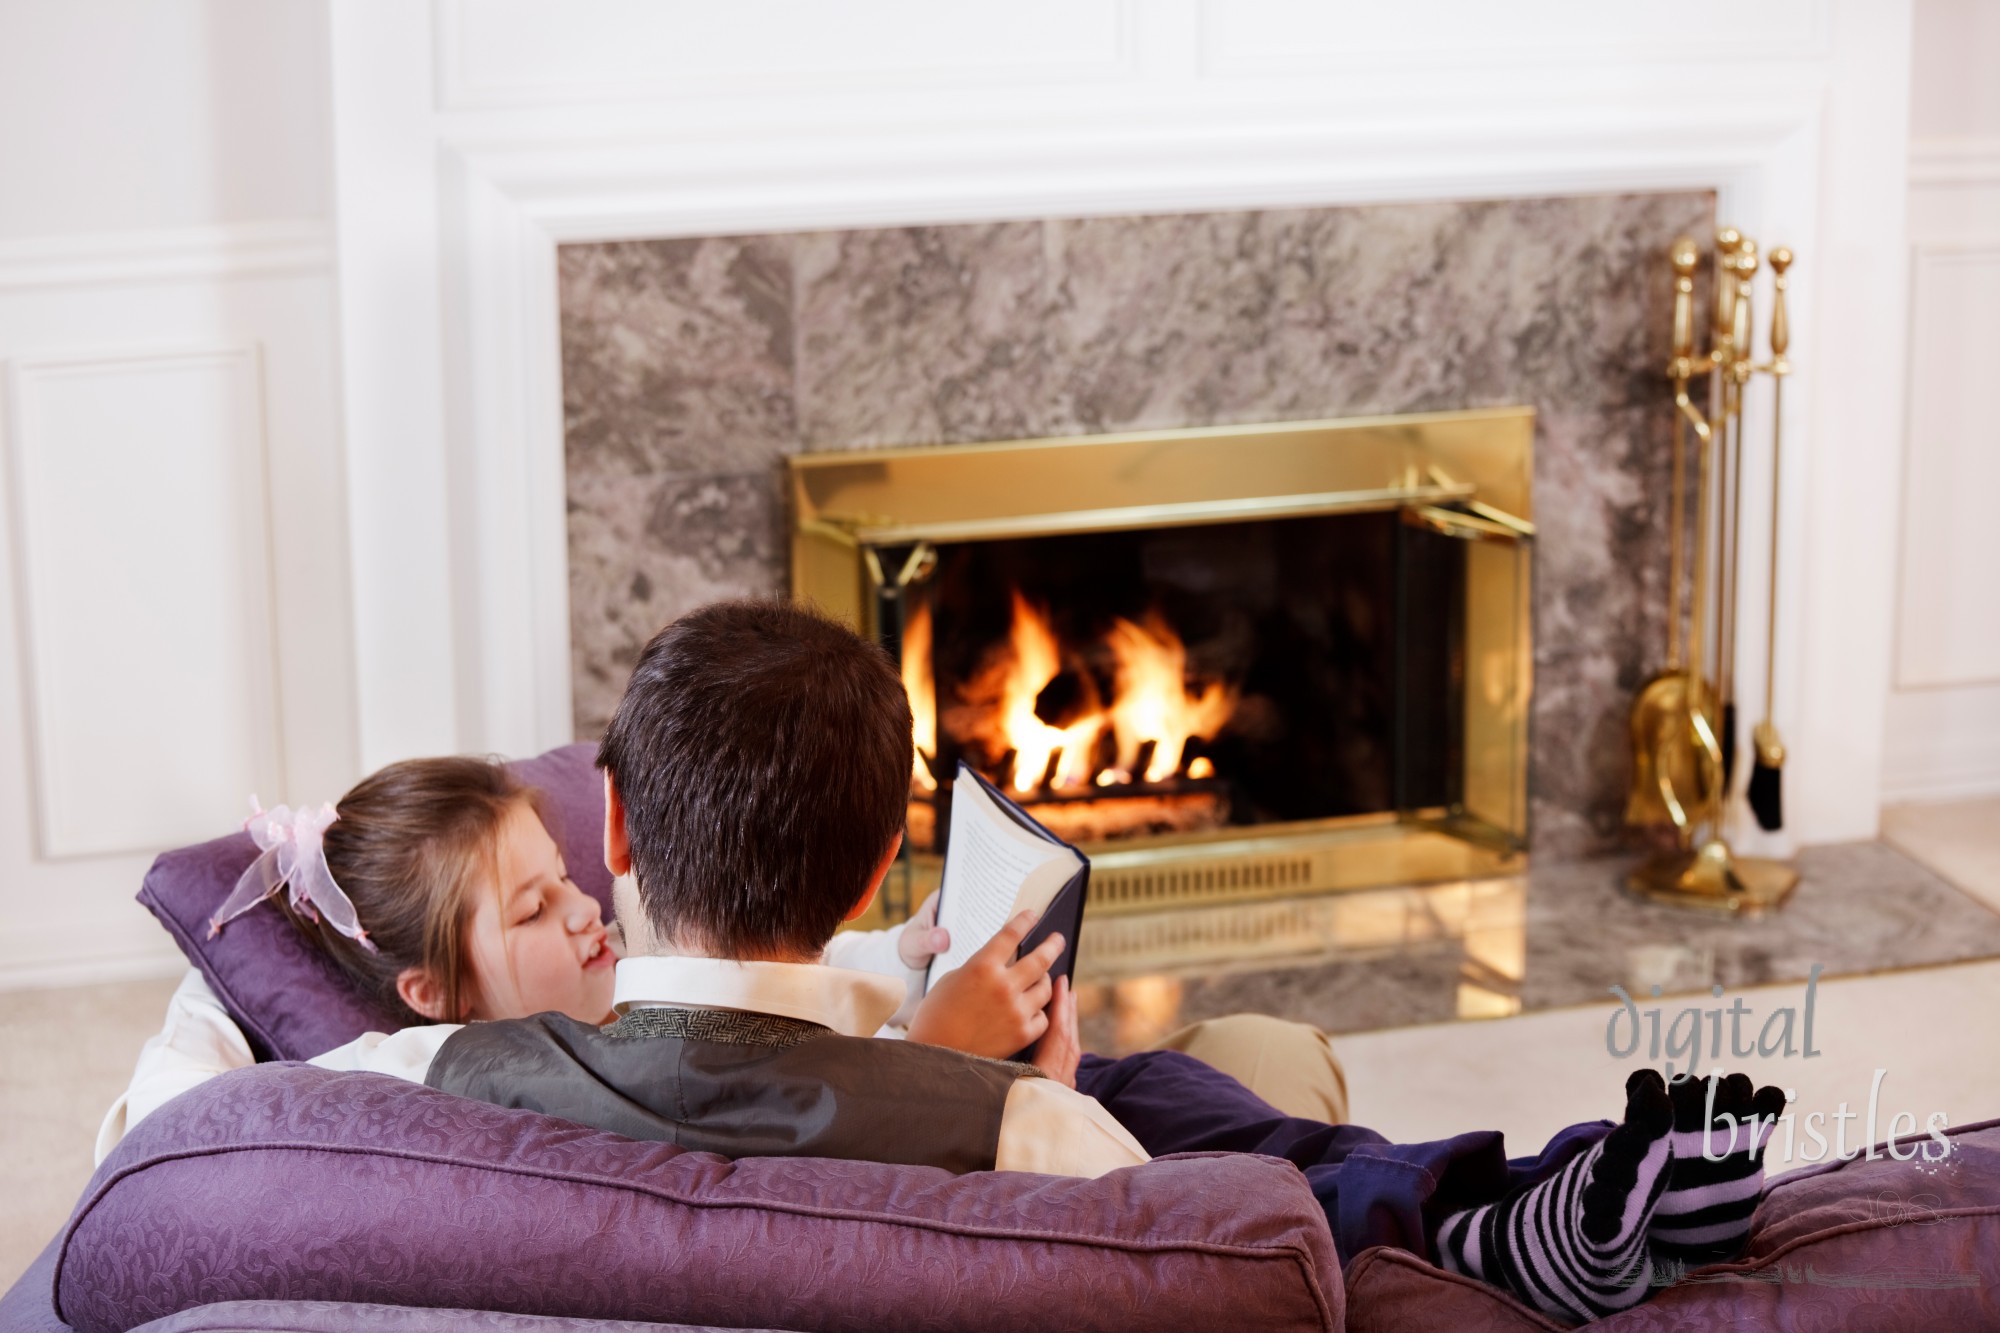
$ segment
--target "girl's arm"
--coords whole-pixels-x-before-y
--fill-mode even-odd
[[[870,931],[844,931],[836,934],[824,949],[821,960],[824,965],[904,979],[906,989],[904,1002],[878,1035],[901,1036],[908,1025],[923,994],[925,978],[931,958],[946,946],[934,926],[938,895],[933,891],[908,922],[899,927]]]
[[[247,1041],[197,970],[191,967],[170,999],[163,1029],[144,1043],[128,1087],[106,1113],[95,1141],[95,1160],[100,1163],[131,1127],[174,1097],[216,1075],[255,1062]]]

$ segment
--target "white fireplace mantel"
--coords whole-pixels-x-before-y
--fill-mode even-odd
[[[1778,720],[1793,753],[1788,810],[1800,842],[1872,836],[1877,824],[1892,627],[1905,270],[1903,238],[1910,11],[1900,0],[1776,0],[1755,7],[1692,4],[1671,33],[1639,7],[1434,0],[1391,7],[1298,0],[1084,0],[1006,5],[594,3],[551,7],[483,0],[369,0],[332,6],[337,258],[363,766],[443,749],[524,753],[567,740],[571,728],[563,448],[554,248],[563,241],[1028,217],[1714,187],[1723,217],[1763,240],[1794,247],[1795,375],[1787,397]],[[1753,480],[1745,492],[1745,550],[1764,550],[1769,493]],[[1745,635],[1738,678],[1762,681],[1761,635]],[[1762,624],[1766,591],[1754,577],[1743,587],[1744,624]],[[1747,426],[1752,479],[1769,429],[1753,415]]]

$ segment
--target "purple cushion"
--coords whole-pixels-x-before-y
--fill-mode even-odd
[[[208,921],[258,851],[247,834],[241,832],[159,856],[147,874],[137,897],[170,933],[242,1029],[258,1059],[309,1059],[370,1031],[395,1031],[402,1022],[361,994],[326,956],[301,937],[276,910],[255,909],[234,920],[214,939],[208,937]],[[601,902],[607,920],[611,919],[611,881],[602,857],[603,789],[593,745],[578,743],[508,766],[521,780],[547,793],[552,835],[558,842],[574,882]]]
[[[1611,1333],[1661,1333],[1728,1327],[1787,1333],[1839,1329],[2000,1329],[2000,1120],[1952,1129],[1953,1154],[1940,1164],[1858,1158],[1787,1174],[1768,1186],[1754,1219],[1751,1245],[1740,1262],[1700,1269],[1694,1279],[1667,1287],[1642,1306],[1588,1325]],[[1445,1327],[1464,1333],[1546,1333],[1563,1327],[1490,1287],[1440,1270],[1403,1251],[1375,1248],[1359,1255],[1346,1271],[1349,1333],[1411,1333]]]
[[[734,1326],[869,1330],[910,1327],[1019,1333],[1024,1329],[1339,1329],[1343,1315],[1339,1270],[1322,1211],[1296,1167],[1246,1154],[1170,1157],[1091,1181],[1017,1173],[972,1174],[821,1159],[759,1158],[736,1160],[621,1138],[541,1115],[483,1105],[383,1076],[271,1063],[230,1072],[184,1094],[139,1124],[100,1168],[69,1226],[54,1278],[55,1312],[84,1333],[124,1329],[206,1304],[233,1300],[340,1301]]]

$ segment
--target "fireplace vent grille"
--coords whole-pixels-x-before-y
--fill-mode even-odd
[[[1275,855],[1221,863],[1094,870],[1091,885],[1091,906],[1098,911],[1135,911],[1305,891],[1313,887],[1316,869],[1313,856]]]

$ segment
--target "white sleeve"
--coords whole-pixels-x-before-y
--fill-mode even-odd
[[[314,1058],[307,1063],[333,1071],[381,1073],[420,1083],[425,1080],[430,1064],[446,1040],[462,1028],[461,1024],[439,1024],[407,1028],[392,1034],[372,1032]]]
[[[100,1163],[129,1129],[168,1101],[220,1073],[255,1063],[247,1041],[197,970],[190,968],[170,999],[163,1029],[144,1043],[127,1089],[113,1104],[102,1121],[95,1144],[95,1160]]]
[[[1098,1101],[1047,1078],[1026,1077],[1015,1080],[1004,1105],[994,1169],[1089,1178],[1152,1160],[1136,1140]]]
[[[881,930],[837,932],[825,947],[821,959],[823,965],[903,979],[905,986],[904,1001],[876,1036],[902,1037],[922,997],[927,969],[908,969],[897,952],[901,926]]]

